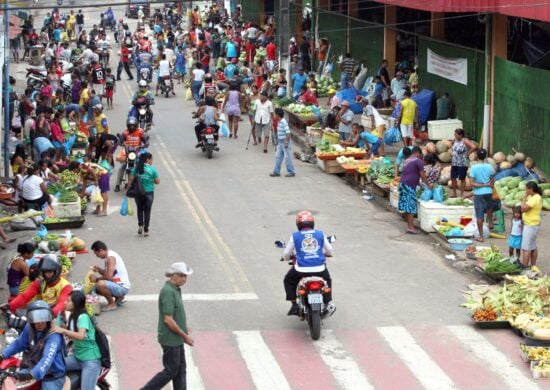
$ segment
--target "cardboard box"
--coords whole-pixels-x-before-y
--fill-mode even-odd
[[[67,203],[62,203],[56,202],[52,203],[52,208],[54,212],[54,217],[57,218],[80,217],[82,213],[81,212],[81,208],[80,199],[75,202]]]
[[[323,160],[317,159],[317,165],[326,173],[330,174],[334,174],[345,173],[345,169],[335,160]]]

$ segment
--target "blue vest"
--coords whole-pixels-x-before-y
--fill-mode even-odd
[[[325,256],[323,251],[324,239],[324,233],[321,231],[312,229],[308,230],[304,230],[293,232],[293,239],[296,252],[297,265],[300,267],[315,267],[325,264]]]

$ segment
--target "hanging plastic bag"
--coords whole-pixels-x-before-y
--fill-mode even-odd
[[[432,199],[433,195],[433,191],[427,186],[425,186],[423,191],[420,197],[422,201],[428,201]]]
[[[95,274],[94,271],[90,270],[89,270],[84,279],[84,283],[83,290],[84,294],[89,294],[95,289],[96,283],[91,281],[89,277]]]
[[[55,216],[55,214],[53,208],[48,204],[46,204],[46,207],[44,209],[44,214],[45,214],[47,218],[54,218]]]
[[[444,196],[445,196],[443,187],[440,185],[439,185],[432,189],[432,197],[435,202],[442,203],[444,202]]]
[[[122,203],[120,209],[120,215],[125,216],[129,215],[128,214],[128,197],[125,196],[122,201]]]
[[[94,186],[94,187],[91,194],[91,202],[94,204],[102,204],[103,202],[103,198],[101,194],[101,190],[100,190],[99,186]]]
[[[133,202],[129,201],[127,203],[127,215],[129,216],[133,216],[134,214],[134,206]]]
[[[390,145],[397,143],[401,141],[401,134],[400,129],[394,126],[384,134],[384,140],[385,144]]]
[[[219,133],[222,137],[228,137],[229,135],[229,130],[227,125],[224,121],[224,123],[221,123]]]
[[[42,239],[44,239],[48,234],[48,229],[42,224],[36,232],[36,235]]]
[[[185,101],[189,101],[193,100],[193,98],[192,91],[190,87],[188,87],[186,91],[185,97]]]

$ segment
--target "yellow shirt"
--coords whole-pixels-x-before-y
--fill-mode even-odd
[[[84,103],[89,101],[89,92],[87,88],[86,88],[81,91],[80,96],[79,104],[81,107],[85,104]]]
[[[542,198],[538,193],[533,195],[529,196],[525,203],[531,208],[522,214],[523,224],[528,225],[535,226],[540,225],[541,220],[540,216],[541,216],[542,205],[543,203]]]
[[[416,102],[410,98],[406,98],[402,100],[401,104],[402,114],[401,121],[400,123],[404,125],[413,125],[415,120],[415,115],[417,107]]]
[[[99,134],[104,133],[108,134],[109,133],[108,129],[107,118],[102,112],[100,115],[95,117],[94,120],[94,124],[96,128],[97,133]],[[103,125],[105,122],[105,126]]]

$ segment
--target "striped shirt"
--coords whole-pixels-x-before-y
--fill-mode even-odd
[[[287,122],[285,118],[281,118],[278,123],[277,130],[277,139],[280,141],[285,141],[288,134],[290,134],[290,130]]]
[[[356,66],[356,62],[354,59],[350,58],[345,58],[341,63],[341,71],[344,73],[350,74],[351,75]]]

